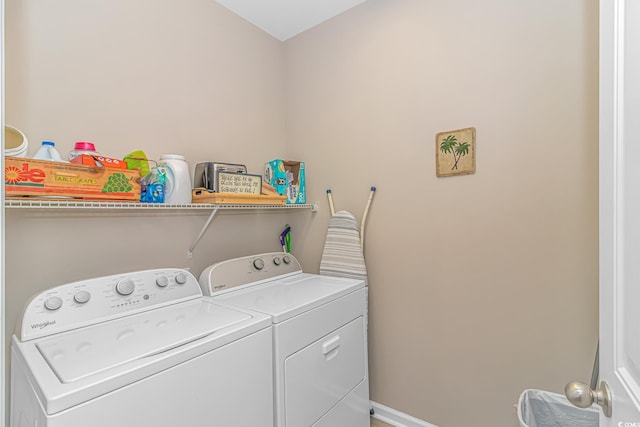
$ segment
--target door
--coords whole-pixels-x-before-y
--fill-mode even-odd
[[[363,316],[360,316],[344,326],[317,340],[303,349],[287,357],[284,362],[285,372],[284,394],[286,426],[310,426],[328,413],[336,409],[336,405],[360,384],[366,380],[366,356]],[[360,421],[353,424],[355,426],[369,423],[369,416],[356,407],[349,410],[341,409],[345,414],[352,413],[347,419],[355,418]]]
[[[640,25],[640,0],[600,0],[600,6],[600,379],[609,384],[612,397],[612,415],[608,417],[601,413],[600,427],[640,427]]]

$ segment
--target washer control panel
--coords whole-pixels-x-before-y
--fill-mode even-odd
[[[202,272],[199,279],[203,294],[209,296],[224,292],[242,286],[271,279],[283,275],[302,272],[301,266],[295,257],[289,253],[275,252],[242,257],[224,261],[211,265]]]
[[[202,294],[201,289],[195,277],[188,270],[176,269],[158,269],[108,276],[80,281],[58,286],[42,292],[31,299],[25,308],[21,322],[17,324],[16,336],[23,341],[81,327],[188,300],[200,298]]]

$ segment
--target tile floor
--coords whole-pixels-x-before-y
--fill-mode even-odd
[[[372,418],[371,419],[371,427],[392,427],[392,426],[379,420]]]

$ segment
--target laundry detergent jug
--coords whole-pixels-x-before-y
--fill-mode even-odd
[[[188,163],[186,161],[184,156],[172,154],[164,154],[160,156],[159,167],[164,168],[166,173],[165,190],[165,203],[170,204],[189,204],[192,200],[192,187],[191,176]]]

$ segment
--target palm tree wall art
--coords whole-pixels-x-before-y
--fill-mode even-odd
[[[436,174],[438,177],[459,175],[475,174],[475,128],[471,127],[452,131],[441,132],[436,135]]]

